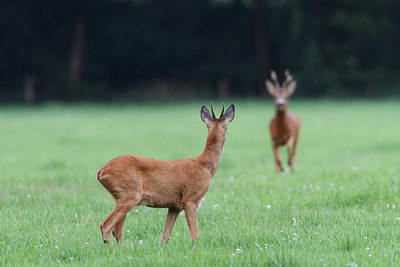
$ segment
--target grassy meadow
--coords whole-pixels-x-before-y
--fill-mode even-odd
[[[114,238],[109,246],[103,245],[99,225],[114,207],[114,200],[96,179],[96,170],[117,155],[134,154],[160,159],[194,158],[203,151],[207,133],[206,127],[200,118],[201,105],[209,106],[209,102],[198,102],[169,104],[95,105],[66,105],[50,104],[33,108],[16,106],[0,107],[0,266],[53,265],[117,266],[121,265],[198,266],[400,266],[400,102],[395,100],[377,101],[291,101],[288,108],[300,115],[302,122],[297,153],[297,171],[293,173],[276,174],[268,129],[268,123],[274,112],[273,103],[265,99],[224,101],[226,105],[234,103],[236,107],[236,117],[230,125],[219,168],[199,210],[200,240],[193,246],[184,214],[178,217],[168,245],[161,245],[160,240],[167,210],[137,206],[129,213],[125,224],[123,245],[117,245]],[[220,111],[221,103],[215,103],[216,113]],[[286,160],[286,150],[281,148],[281,156]]]

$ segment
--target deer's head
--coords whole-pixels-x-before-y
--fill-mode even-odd
[[[288,100],[290,97],[294,92],[296,88],[297,84],[287,69],[285,72],[285,80],[282,84],[282,86],[280,85],[275,71],[271,71],[271,82],[270,80],[266,80],[266,88],[268,93],[274,98],[274,102],[277,110],[284,110],[286,109]]]
[[[224,104],[222,110],[222,111],[219,118],[216,118],[213,108],[212,103],[211,101],[211,115],[208,109],[204,106],[202,106],[201,111],[201,118],[203,122],[205,122],[206,125],[208,129],[215,127],[220,127],[226,130],[229,123],[233,120],[235,111],[234,105],[233,104],[224,112]]]

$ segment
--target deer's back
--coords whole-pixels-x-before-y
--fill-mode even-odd
[[[210,179],[209,174],[195,159],[163,160],[158,160],[139,156],[127,155],[123,155],[115,158],[98,170],[98,179],[114,197],[118,198],[126,194],[140,194],[141,204],[152,207],[174,207],[181,208],[181,202],[184,201],[185,195],[195,197],[199,194],[205,194],[208,189]]]

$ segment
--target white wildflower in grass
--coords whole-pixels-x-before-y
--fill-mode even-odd
[[[366,250],[369,251],[370,249],[371,248],[367,247]]]
[[[373,255],[369,254],[369,258],[370,257]]]
[[[266,249],[270,247],[269,246],[268,244],[265,244],[265,247]]]
[[[297,238],[293,238],[293,241],[297,241]]]
[[[293,225],[296,225],[297,221],[296,218],[293,217],[292,219],[293,223]]]
[[[271,205],[268,205],[266,206],[268,210],[269,209],[271,208]]]
[[[394,209],[395,208],[395,204],[392,204],[392,208]]]
[[[142,245],[143,243],[143,241],[141,240],[139,240],[139,244]]]
[[[130,256],[127,257],[129,261],[130,260],[133,258]]]
[[[369,238],[366,236],[364,236],[365,241],[367,239]]]
[[[296,233],[293,234],[295,238],[299,237],[300,236]]]
[[[176,236],[179,236],[179,232],[178,233],[177,231]]]
[[[400,217],[399,217],[395,218],[395,219],[400,221]]]
[[[28,193],[27,198],[29,198],[30,200],[31,196],[30,193],[29,195]]]
[[[71,257],[70,256],[70,260],[73,260],[75,258]]]
[[[385,206],[388,208],[390,208],[390,205],[388,204]]]
[[[59,250],[59,247],[57,246],[55,246],[55,249]]]
[[[140,211],[137,209],[135,209],[134,212],[137,213]]]
[[[40,247],[43,247],[43,244],[40,244]]]
[[[220,205],[216,204],[215,204],[214,203],[213,208],[216,208]]]
[[[237,254],[233,253],[232,256],[235,256]]]
[[[240,253],[242,253],[242,250],[238,248],[234,251],[239,254]]]
[[[318,233],[316,232],[313,234],[318,235]]]

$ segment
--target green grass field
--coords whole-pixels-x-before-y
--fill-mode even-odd
[[[114,207],[114,200],[96,179],[96,170],[117,155],[134,154],[160,159],[171,159],[196,157],[203,151],[207,134],[206,127],[200,118],[200,108],[209,102],[199,102],[170,104],[94,105],[49,105],[33,108],[8,106],[0,108],[0,266],[36,265],[101,265],[214,266],[269,266],[400,266],[400,240],[400,105],[399,101],[292,101],[289,108],[300,115],[302,120],[298,149],[296,173],[275,174],[267,124],[275,111],[269,100],[254,101],[235,100],[224,104],[235,103],[237,115],[230,125],[219,168],[199,210],[200,239],[195,247],[192,242],[185,217],[179,216],[168,245],[161,245],[160,240],[167,210],[137,206],[129,213],[125,225],[123,246],[117,245],[114,238],[110,246],[103,245],[99,225]],[[281,155],[286,159],[286,151],[282,148]],[[215,103],[217,111],[222,107]]]

